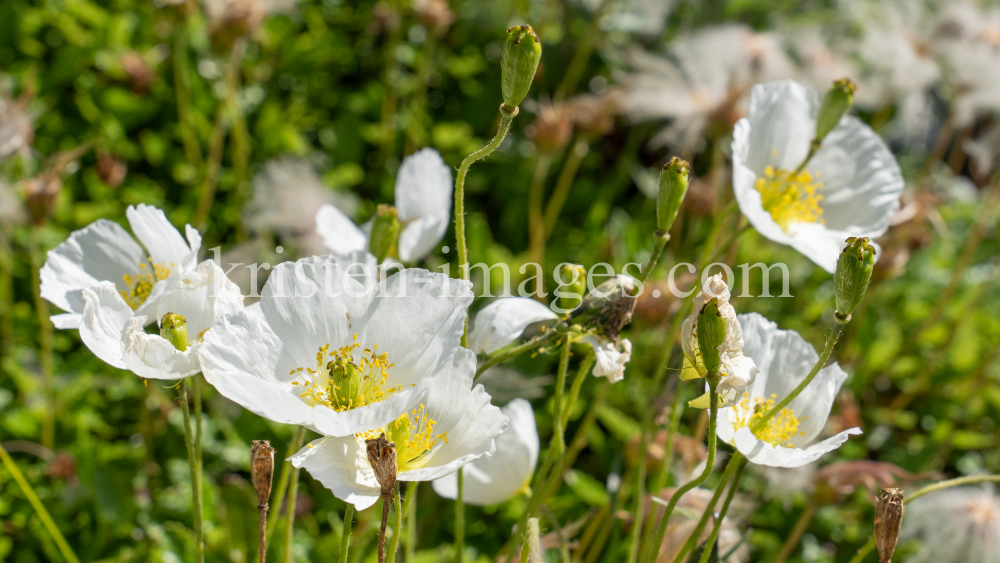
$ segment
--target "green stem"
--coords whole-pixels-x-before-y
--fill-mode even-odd
[[[44,526],[56,544],[63,557],[70,563],[80,563],[78,559],[29,483],[4,448],[0,444],[0,457],[6,467],[41,520]]]
[[[723,521],[738,488],[744,470],[746,465],[746,459],[744,458],[739,461],[734,477],[733,476],[727,496],[718,514],[714,516],[715,522],[713,529],[706,543],[706,547],[701,558],[700,563],[707,563],[712,551],[712,547],[715,543],[718,536]],[[700,529],[696,532],[700,535]],[[713,508],[714,506],[708,508]]]
[[[652,253],[646,265],[643,269],[639,281],[644,283],[657,265],[659,258],[670,239],[669,233],[657,230],[655,234],[656,239]]]
[[[839,338],[843,331],[847,321],[842,321],[835,314],[835,322],[830,332],[823,350],[818,359],[809,373],[796,388],[763,416],[750,430],[755,434],[766,427],[771,418],[772,418],[794,400],[812,381],[823,367],[829,358]]]
[[[415,556],[417,540],[417,521],[416,516],[417,498],[418,482],[409,482],[407,487],[405,503],[405,509],[407,516],[407,523],[406,530],[407,538],[405,548],[405,563],[415,563]]]
[[[548,153],[543,153],[538,156],[533,177],[528,196],[529,252],[530,261],[542,265],[544,261],[544,250],[546,235],[545,221],[543,211],[545,184],[553,157]],[[535,288],[534,296],[544,303],[544,277],[540,276]]]
[[[179,401],[182,407],[185,438],[185,442],[187,449],[192,491],[192,512],[195,541],[195,563],[204,563],[204,548],[202,530],[202,501],[200,484],[201,480],[198,461],[198,456],[195,450],[195,440],[192,425],[192,419],[187,397],[187,379],[182,379],[179,386]]]
[[[461,563],[464,550],[465,522],[464,499],[464,471],[460,467],[457,472],[457,495],[455,501],[455,543],[454,562]]]
[[[565,383],[572,343],[570,338],[566,337],[560,357],[559,367],[557,371],[555,392],[554,399],[555,406],[554,421],[554,432],[553,441],[556,446],[558,455],[561,456],[565,449],[564,432],[565,428],[563,416],[563,402],[565,390]]]
[[[287,460],[301,449],[304,439],[306,428],[302,426],[298,426],[294,434],[285,456],[286,460],[282,463],[282,469],[275,492],[273,505],[278,508],[272,511],[267,524],[268,539],[276,528],[281,510],[280,510],[285,497],[290,479],[292,467],[291,461]]]
[[[204,517],[203,510],[204,503],[203,498],[204,491],[203,482],[203,459],[202,436],[203,429],[202,420],[202,404],[199,380],[200,374],[196,374],[190,378],[192,390],[194,411],[193,425],[195,430],[194,435],[194,451],[196,462],[196,489],[199,525],[196,531],[196,540],[204,552],[204,530],[203,521]]]
[[[558,219],[567,199],[574,180],[578,172],[583,159],[589,153],[589,144],[586,139],[578,139],[569,150],[565,161],[548,204],[545,208],[544,219],[544,227],[542,235],[542,246],[551,237]]]
[[[705,468],[701,475],[678,488],[671,497],[658,525],[652,546],[662,545],[669,519],[679,500],[688,492],[707,480],[712,473],[717,449],[716,438],[716,432],[718,408],[718,397],[717,388],[720,377],[716,376],[706,378],[710,388],[710,405],[709,424],[707,441],[708,451]],[[654,548],[650,550],[650,555],[647,561],[651,563],[658,550]]]
[[[850,563],[862,563],[862,562],[875,546],[876,542],[876,538],[873,534],[866,543],[860,548],[855,556],[851,559]]]
[[[293,466],[291,470],[291,475],[287,494],[288,498],[286,519],[284,563],[292,563],[293,557],[293,538],[295,515],[299,477],[299,468]]]
[[[816,502],[810,501],[807,505],[796,522],[790,534],[784,543],[778,555],[773,563],[784,563],[793,553],[799,544],[802,536],[807,529],[813,518],[816,512],[817,506]]]
[[[509,131],[513,120],[520,110],[516,107],[511,109],[502,104],[500,110],[501,120],[496,135],[487,145],[466,157],[462,162],[457,172],[454,197],[455,205],[456,243],[458,251],[458,258],[460,274],[464,280],[469,280],[469,274],[468,255],[465,232],[464,191],[465,179],[472,164],[483,159],[493,152],[501,143]]]
[[[394,563],[395,558],[399,543],[400,537],[402,533],[402,505],[400,497],[400,483],[397,481],[395,485],[394,498],[395,509],[393,535],[389,552],[387,555],[387,563]]]
[[[13,344],[14,335],[13,314],[14,295],[13,288],[13,251],[11,243],[13,232],[12,224],[7,222],[0,226],[0,356],[8,357]]]
[[[178,24],[174,31],[173,60],[173,67],[176,101],[178,112],[178,122],[181,139],[188,164],[199,170],[202,165],[202,156],[197,133],[191,96],[191,90],[190,73],[188,65],[188,54],[187,21],[186,16]]]
[[[566,400],[566,408],[563,409],[562,418],[562,429],[567,426],[573,408],[586,377],[596,361],[596,356],[591,350],[581,363]]]
[[[652,479],[652,484],[649,490],[654,496],[665,487],[672,461],[673,448],[678,431],[680,420],[680,416],[684,409],[683,396],[683,390],[679,385],[675,388],[667,434],[663,451],[663,458],[653,474]],[[649,551],[652,547],[650,541],[653,530],[652,526],[644,526],[644,531],[640,543],[644,561],[648,556]],[[647,425],[647,431],[651,433],[653,429],[652,420],[652,415]]]
[[[561,333],[557,330],[549,330],[542,334],[537,336],[522,344],[515,347],[499,351],[490,356],[477,368],[476,379],[486,370],[495,365],[526,352],[536,349],[546,344],[556,338]]]
[[[637,472],[635,484],[635,502],[634,515],[627,559],[627,563],[635,563],[638,559],[640,543],[645,515],[645,489],[647,466],[647,434],[643,433],[637,457]]]
[[[724,470],[719,482],[713,495],[701,517],[682,548],[674,558],[674,563],[678,563],[685,560],[686,555],[693,550],[697,544],[698,539],[712,514],[710,508],[716,506],[731,478],[738,468],[744,458],[739,452],[735,452]]]
[[[339,563],[347,563],[348,559],[349,549],[355,508],[353,504],[347,503],[345,510],[340,548]]]
[[[42,377],[44,400],[44,414],[42,422],[41,444],[48,449],[54,449],[55,433],[55,404],[53,382],[53,329],[49,316],[48,302],[41,297],[40,280],[41,256],[41,243],[39,239],[41,227],[33,226],[30,233],[30,244],[29,255],[31,270],[31,284],[38,325],[39,361]]]

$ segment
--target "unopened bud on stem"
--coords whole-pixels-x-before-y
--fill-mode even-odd
[[[853,97],[856,86],[851,80],[844,78],[835,82],[824,98],[817,116],[814,144],[819,145],[825,138],[837,125],[850,108],[853,102]]]
[[[856,238],[852,237],[846,240],[847,245],[839,256],[834,276],[835,285],[836,319],[840,322],[845,323],[850,320],[850,315],[860,303],[870,282],[875,262],[875,250],[867,237]]]
[[[561,264],[559,272],[562,286],[566,288],[557,290],[557,306],[563,311],[569,311],[581,304],[586,291],[586,270],[582,265],[565,263]]]
[[[397,245],[400,228],[397,211],[393,205],[381,204],[377,208],[376,214],[372,224],[372,228],[369,243],[369,250],[380,264],[388,256],[393,247]]]
[[[503,104],[510,109],[517,108],[527,94],[531,86],[540,60],[542,49],[541,43],[531,26],[526,24],[509,28],[506,42],[501,61]]]
[[[718,308],[718,298],[713,298],[702,307],[697,320],[697,335],[699,348],[708,376],[717,377],[721,366],[719,347],[725,340],[727,325]]]
[[[897,543],[904,510],[904,497],[902,489],[894,488],[882,489],[876,504],[876,512],[874,526],[875,530],[876,546],[880,563],[891,563],[891,559]]]
[[[664,233],[668,233],[676,218],[689,186],[690,165],[685,161],[674,156],[663,168],[659,178],[657,201],[657,229]]]
[[[166,314],[161,320],[160,325],[160,336],[168,341],[178,350],[182,352],[187,350],[188,346],[188,336],[186,328],[186,320],[184,316],[180,314],[171,312]]]

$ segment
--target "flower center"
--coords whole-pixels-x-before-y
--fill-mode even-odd
[[[394,421],[381,428],[356,434],[357,438],[361,440],[377,438],[380,434],[384,433],[389,441],[395,444],[397,459],[398,473],[422,467],[427,459],[423,455],[432,450],[439,440],[447,441],[447,433],[433,435],[433,429],[436,423],[425,410],[422,403],[419,407],[408,413],[404,413]]]
[[[150,295],[156,283],[169,277],[171,270],[166,264],[154,264],[151,258],[148,258],[149,264],[139,263],[140,273],[123,275],[123,281],[129,290],[119,290],[120,295],[133,310],[137,309]]]
[[[764,172],[764,176],[756,180],[755,189],[761,193],[763,208],[768,211],[774,220],[787,233],[791,226],[797,223],[823,223],[822,216],[823,210],[818,204],[824,197],[815,193],[823,187],[822,183],[814,180],[813,176],[806,170],[796,173],[767,166]]]
[[[792,409],[785,407],[772,417],[768,421],[764,428],[754,433],[757,438],[774,446],[795,447],[790,441],[794,436],[806,434],[798,431],[799,424],[808,417],[796,417]],[[775,408],[776,395],[772,394],[768,400],[760,397],[751,399],[748,393],[744,393],[743,397],[739,403],[733,407],[733,413],[730,418],[734,429],[746,427],[752,428],[759,421]]]
[[[303,381],[293,381],[292,385],[303,385],[304,391],[300,396],[316,404],[321,404],[340,412],[378,402],[389,395],[402,389],[401,384],[395,387],[385,388],[389,368],[394,366],[388,362],[388,354],[377,354],[377,343],[372,349],[364,348],[358,359],[354,358],[356,349],[360,348],[355,334],[353,343],[330,352],[328,343],[319,348],[316,357],[316,368],[300,367],[290,371],[290,375],[299,374]]]

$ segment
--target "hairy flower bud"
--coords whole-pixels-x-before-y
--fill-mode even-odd
[[[673,225],[688,189],[690,166],[687,162],[677,157],[673,157],[663,168],[659,177],[657,201],[657,229],[666,234]]]
[[[160,320],[160,336],[168,341],[178,350],[182,352],[188,349],[188,336],[186,326],[186,318],[181,314],[169,312]]]
[[[898,540],[904,509],[904,498],[902,489],[894,488],[888,488],[882,490],[876,502],[876,512],[874,525],[875,529],[876,545],[880,563],[891,563],[891,559]]]
[[[836,318],[843,323],[849,321],[851,313],[860,303],[870,282],[875,262],[875,250],[867,237],[851,237],[846,240],[847,245],[839,256],[834,276],[835,286]]]
[[[393,205],[379,204],[372,225],[371,235],[369,241],[369,250],[376,258],[380,264],[397,244],[400,228],[397,211]]]
[[[267,508],[272,486],[272,481],[274,466],[274,449],[267,440],[253,440],[251,450],[251,477],[258,501],[258,508]]]
[[[580,305],[586,292],[586,270],[582,265],[565,263],[560,266],[559,272],[561,287],[556,291],[557,301],[557,307],[562,311],[570,311]]]
[[[697,337],[700,352],[708,374],[716,376],[719,372],[721,363],[719,347],[725,340],[727,323],[720,313],[718,299],[714,297],[702,307],[697,320]]]
[[[512,110],[518,106],[528,93],[535,75],[541,56],[542,48],[541,43],[531,26],[526,24],[509,28],[506,42],[501,61],[503,103],[508,109]]]
[[[851,80],[845,78],[836,81],[826,94],[818,113],[816,123],[816,133],[814,143],[821,143],[826,136],[836,127],[840,120],[850,108],[853,102],[853,97],[856,86]]]

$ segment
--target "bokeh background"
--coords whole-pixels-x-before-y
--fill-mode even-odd
[[[570,537],[572,561],[610,563],[625,559],[638,466],[661,463],[670,404],[697,391],[668,375],[666,389],[650,387],[678,306],[664,286],[668,268],[679,262],[700,263],[707,240],[718,242],[721,263],[787,263],[792,297],[739,297],[733,303],[739,312],[758,311],[820,346],[832,312],[833,279],[802,256],[741,228],[732,203],[728,157],[732,126],[744,112],[753,83],[790,77],[824,91],[834,79],[850,76],[859,85],[854,112],[883,136],[896,154],[908,183],[900,211],[884,239],[876,279],[834,355],[851,375],[837,401],[829,431],[858,426],[866,433],[813,465],[793,471],[751,469],[743,480],[740,516],[732,526],[743,542],[729,560],[773,561],[806,506],[815,511],[790,561],[847,561],[872,534],[872,492],[881,486],[1000,470],[1000,305],[995,158],[1000,152],[1000,7],[972,2],[700,0],[386,0],[204,0],[6,0],[0,4],[0,292],[0,442],[14,457],[82,561],[191,561],[190,481],[175,389],[102,364],[71,331],[54,331],[34,288],[44,252],[98,217],[124,222],[125,207],[142,202],[162,207],[175,225],[195,224],[225,263],[280,262],[323,252],[312,218],[322,203],[333,203],[361,223],[392,198],[395,173],[403,156],[430,145],[453,167],[494,135],[501,100],[499,63],[507,25],[528,22],[545,45],[538,76],[508,139],[468,175],[466,204],[471,262],[507,263],[516,285],[520,265],[542,256],[547,265],[646,262],[653,244],[657,168],[675,154],[692,162],[695,179],[654,282],[663,295],[643,298],[627,335],[636,346],[624,381],[612,386],[590,377],[574,407],[568,433],[575,462],[541,522],[552,561],[560,558],[557,525]],[[269,438],[282,457],[293,430],[252,415],[205,386],[206,554],[210,562],[253,562],[257,544],[255,498],[249,479],[249,441]],[[330,560],[338,554],[344,504],[303,472],[295,514],[294,561]],[[63,560],[10,474],[0,468],[0,560],[22,563]],[[548,398],[556,358],[541,355],[518,360],[486,383],[498,406],[517,396],[533,399],[543,445],[552,433]],[[523,496],[492,508],[467,507],[467,560],[493,561],[525,506]],[[453,504],[420,485],[414,562],[451,560]],[[694,410],[682,413],[669,476],[673,483],[703,459],[704,419]],[[374,561],[379,511],[364,510],[355,528],[351,561]],[[544,202],[552,232],[543,252],[529,245],[528,210],[532,195]],[[641,414],[655,400],[659,441],[638,451]],[[455,260],[453,228],[424,266],[435,270]],[[263,285],[267,269],[253,279],[243,267],[232,274],[247,295]],[[759,272],[749,280],[752,295],[762,295]],[[272,541],[271,557],[284,557],[283,542]],[[771,276],[771,295],[781,294],[781,280]],[[692,287],[694,276],[679,276],[681,287]],[[680,368],[679,351],[667,367]]]

